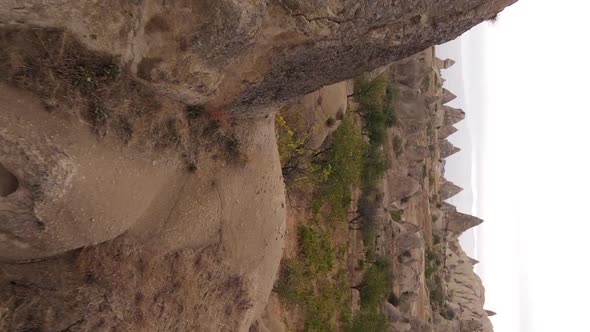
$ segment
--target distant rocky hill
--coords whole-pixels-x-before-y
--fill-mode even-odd
[[[387,210],[403,210],[401,222],[384,217],[383,223],[384,235],[380,240],[381,249],[394,257],[394,290],[404,306],[385,304],[393,321],[392,331],[429,331],[486,332],[494,330],[484,308],[485,292],[480,279],[474,272],[473,267],[477,261],[467,256],[461,248],[458,238],[465,231],[482,223],[481,219],[458,212],[455,207],[444,201],[464,190],[444,178],[444,159],[460,150],[446,139],[458,129],[452,126],[466,117],[464,111],[444,105],[456,97],[444,87],[440,71],[452,65],[453,61],[436,59],[433,48],[392,65],[393,77],[402,92],[396,106],[401,108],[410,105],[419,106],[413,102],[418,98],[429,102],[421,103],[413,118],[400,117],[400,129],[394,129],[394,134],[405,139],[405,151],[393,161],[394,166],[389,172],[403,173],[407,169],[409,175],[420,184],[420,189],[410,197],[400,201],[393,200],[383,206]],[[419,160],[406,153],[412,151],[414,146],[425,146],[430,148],[428,155]],[[408,67],[415,68],[413,80],[409,79]],[[388,176],[384,187],[386,193],[392,184],[387,182]],[[416,86],[426,87],[416,92]],[[412,80],[423,84],[409,84]]]

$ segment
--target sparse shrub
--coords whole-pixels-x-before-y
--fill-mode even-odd
[[[360,288],[361,298],[361,306],[365,308],[371,308],[375,309],[380,307],[383,302],[388,296],[389,291],[391,284],[391,274],[390,276],[391,265],[388,259],[382,256],[381,256],[366,270],[363,281]]]
[[[352,325],[349,331],[354,332],[383,331],[388,331],[389,323],[386,317],[381,311],[361,309],[355,316],[353,320]]]
[[[436,245],[440,244],[441,243],[441,239],[439,235],[434,234],[433,237],[433,244]]]
[[[298,243],[299,249],[297,257],[284,260],[281,265],[281,272],[274,289],[282,299],[291,304],[299,305],[303,311],[305,324],[304,331],[335,331],[334,318],[339,318],[343,325],[349,325],[350,291],[348,283],[349,277],[346,269],[339,270],[336,274],[332,271],[334,263],[334,252],[329,233],[318,226],[311,226],[301,225],[298,229]]]
[[[317,167],[318,171],[325,175],[324,181],[320,183],[318,192],[314,198],[312,209],[316,215],[325,204],[329,204],[330,208],[330,218],[336,220],[342,220],[346,219],[348,209],[351,199],[351,192],[352,186],[360,184],[361,176],[363,169],[363,154],[365,145],[362,139],[360,131],[354,124],[352,120],[352,116],[348,115],[344,119],[341,124],[332,136],[332,144],[326,152],[326,159],[315,161],[313,167]]]
[[[353,95],[362,107],[378,109],[382,109],[386,93],[388,76],[386,73],[384,73],[371,80],[366,77],[361,77],[355,80],[354,89],[354,93]]]
[[[298,240],[300,255],[305,263],[306,274],[314,275],[318,273],[326,272],[331,270],[333,266],[334,256],[334,251],[328,234],[317,227],[312,227],[304,225],[300,225],[298,228]]]
[[[397,222],[401,222],[402,220],[402,211],[398,210],[394,211],[391,211],[391,216],[392,220],[396,221]]]
[[[101,123],[105,121],[107,119],[108,115],[107,111],[105,107],[102,103],[98,102],[97,102],[92,105],[90,109],[91,119],[96,123]]]

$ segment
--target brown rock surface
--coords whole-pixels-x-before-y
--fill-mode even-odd
[[[444,159],[460,151],[461,149],[457,147],[456,147],[446,139],[442,139],[441,141],[440,139],[440,156],[443,160]]]
[[[465,113],[460,109],[458,109],[445,105],[441,108],[444,112],[444,125],[449,126],[457,123],[465,119]]]
[[[460,325],[456,331],[463,332],[473,331],[490,332],[494,330],[488,317],[488,313],[484,310],[485,294],[485,290],[482,285],[481,279],[474,273],[472,265],[469,258],[461,248],[457,238],[452,238],[446,254],[447,258],[446,264],[448,271],[449,280],[447,281],[448,303],[453,310]]]
[[[481,224],[483,220],[474,216],[462,213],[455,210],[456,211],[451,211],[447,212],[446,217],[448,224],[448,230],[454,233],[458,236],[467,230]]]
[[[462,191],[463,191],[463,189],[452,182],[447,180],[443,178],[441,183],[440,192],[440,196],[441,200],[446,200],[456,195]]]
[[[457,132],[457,128],[453,126],[445,126],[439,129],[438,138],[441,139],[445,139],[456,132]]]
[[[475,1],[457,0],[420,2],[409,0],[398,2],[364,0],[359,2],[337,0],[328,2],[311,0],[274,1],[193,0],[180,3],[102,1],[91,6],[84,2],[65,0],[47,2],[7,0],[0,4],[0,23],[63,29],[92,49],[118,57],[141,80],[149,83],[160,91],[185,102],[207,104],[217,107],[231,105],[230,110],[257,109],[314,91],[324,85],[338,82],[410,55],[429,46],[453,39],[476,24],[491,18],[516,0]]]
[[[456,95],[455,95],[450,91],[445,88],[444,90],[443,88],[442,103],[442,104],[446,104],[455,99],[456,99]]]

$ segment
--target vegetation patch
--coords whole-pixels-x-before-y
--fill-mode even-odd
[[[329,208],[328,220],[339,220],[346,220],[348,215],[348,211],[352,197],[351,193],[353,186],[360,185],[363,173],[365,144],[362,139],[361,129],[354,125],[352,115],[347,114],[338,128],[333,134],[330,148],[325,151],[323,158],[319,158],[313,161],[312,168],[317,171],[323,176],[318,186],[318,190],[312,203],[312,209],[317,215],[326,204]]]
[[[350,297],[349,278],[346,268],[335,271],[335,252],[329,232],[319,226],[300,225],[298,229],[298,252],[297,257],[283,261],[280,276],[275,286],[275,290],[283,300],[293,305],[298,305],[303,309],[305,323],[304,331],[335,331],[338,326],[346,326],[350,320]]]
[[[351,331],[383,331],[387,330],[388,322],[381,310],[383,303],[389,298],[392,280],[391,273],[391,264],[387,258],[380,256],[366,269],[362,283],[354,288],[359,289],[361,297],[361,310],[355,316],[351,325]]]

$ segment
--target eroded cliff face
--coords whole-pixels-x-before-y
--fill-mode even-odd
[[[467,230],[482,223],[481,219],[460,212],[446,200],[458,194],[463,189],[444,178],[444,159],[459,151],[445,138],[456,131],[452,125],[464,119],[465,112],[444,105],[452,99],[453,94],[442,87],[441,69],[452,62],[437,59],[432,48],[396,63],[391,66],[393,80],[400,91],[395,107],[399,122],[389,133],[393,142],[399,142],[397,147],[385,145],[385,149],[392,149],[391,166],[386,172],[383,188],[383,214],[379,218],[381,232],[378,241],[378,251],[393,258],[393,301],[386,302],[383,309],[391,322],[391,331],[488,332],[494,330],[484,308],[485,292],[481,280],[475,273],[473,266],[478,262],[467,256],[460,246],[458,238]],[[411,185],[391,179],[403,178],[407,175],[415,181]],[[405,188],[409,194],[403,196],[398,195]],[[413,108],[416,112],[406,112],[407,107]]]
[[[146,1],[124,2],[112,0],[89,4],[85,1],[56,0],[49,2],[8,0],[0,4],[0,25],[9,26],[55,28],[63,30],[92,49],[115,56],[140,80],[153,86],[159,91],[187,103],[254,112],[315,90],[324,85],[344,80],[415,53],[429,46],[451,40],[481,21],[489,19],[516,0],[473,1],[461,0],[431,1],[321,1],[301,0],[279,1],[192,0],[170,3],[163,1]]]
[[[1,262],[0,291],[7,314],[0,320],[0,329],[61,330],[117,329],[122,330],[198,330],[206,326],[215,330],[246,331],[261,312],[270,293],[282,253],[285,218],[285,199],[271,113],[285,101],[407,56],[432,45],[452,39],[478,23],[491,18],[516,0],[376,1],[238,1],[234,0],[130,1],[7,0],[0,3],[0,186],[0,256]],[[435,99],[420,96],[409,83],[402,90],[400,117],[410,135],[427,127],[426,115]],[[417,193],[420,186],[414,177],[404,174],[392,178],[391,200],[405,200]],[[408,161],[424,158],[425,149],[407,149]]]

